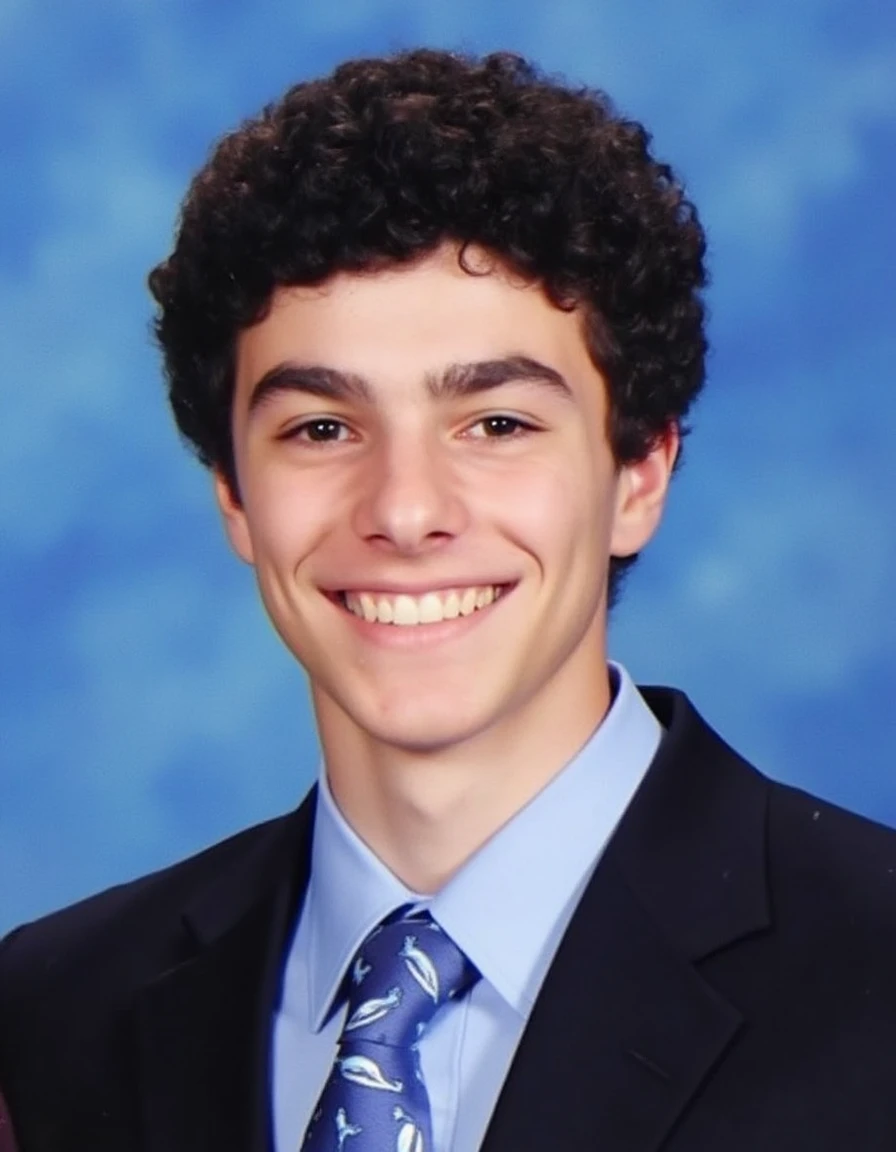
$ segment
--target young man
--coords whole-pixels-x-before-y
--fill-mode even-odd
[[[602,95],[548,81],[519,59],[421,51],[345,64],[327,79],[301,85],[222,142],[189,191],[174,254],[151,274],[175,418],[209,468],[233,549],[252,566],[271,622],[308,674],[323,752],[321,781],[295,813],[11,934],[0,951],[0,1077],[23,1152],[232,1149],[538,1152],[554,1147],[646,1152],[896,1147],[896,835],[766,779],[737,757],[674,689],[639,689],[606,656],[606,615],[621,576],[658,525],[689,407],[703,383],[703,232],[672,171],[651,157],[642,127],[619,118]]]

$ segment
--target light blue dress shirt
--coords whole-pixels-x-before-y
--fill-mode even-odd
[[[583,748],[538,795],[481,847],[434,897],[411,892],[359,839],[337,809],[322,772],[318,796],[309,887],[286,962],[282,1000],[275,1021],[273,1041],[273,1107],[275,1152],[297,1152],[312,1112],[330,1072],[345,1013],[339,987],[359,945],[380,920],[406,903],[426,906],[483,975],[469,995],[441,1011],[421,1041],[420,1058],[432,1108],[434,1152],[470,1152],[479,1148],[515,1051],[550,963],[597,861],[656,753],[663,731],[623,667],[610,664],[616,694],[607,715]]]

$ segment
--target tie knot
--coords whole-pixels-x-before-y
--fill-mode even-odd
[[[447,1002],[465,991],[478,977],[478,973],[460,949],[426,911],[413,916],[384,922],[372,931],[357,951],[349,976],[348,1010],[341,1038],[343,1044],[356,1040],[401,1047],[415,1044],[436,1012]]]

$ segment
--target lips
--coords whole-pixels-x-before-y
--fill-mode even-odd
[[[439,589],[417,595],[356,590],[343,592],[340,597],[343,604],[352,614],[371,623],[375,622],[400,626],[413,626],[436,623],[470,615],[488,606],[502,595],[507,586],[492,584]]]

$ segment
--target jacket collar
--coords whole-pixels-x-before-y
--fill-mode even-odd
[[[141,990],[136,1002],[136,1038],[139,1061],[139,1091],[146,1152],[194,1152],[198,1148],[215,1148],[217,1152],[267,1152],[271,1145],[269,1097],[271,1016],[280,995],[282,960],[307,885],[314,806],[313,792],[296,812],[265,827],[249,851],[234,851],[210,883],[196,894],[183,912],[180,930],[184,960]]]
[[[659,752],[593,876],[558,951],[519,1046],[483,1144],[483,1152],[538,1152],[559,1142],[568,1147],[600,1147],[609,1152],[654,1152],[736,1036],[742,1015],[703,979],[696,962],[770,925],[764,861],[767,784],[707,727],[680,692],[647,688],[644,696],[667,730]],[[563,1053],[563,1074],[558,1077],[558,1047]]]
[[[664,688],[644,688],[641,692],[667,731],[654,761],[611,844],[611,856],[649,915],[680,952],[695,961],[771,923],[766,876],[766,822],[768,782],[725,743],[701,718],[683,693]]]

